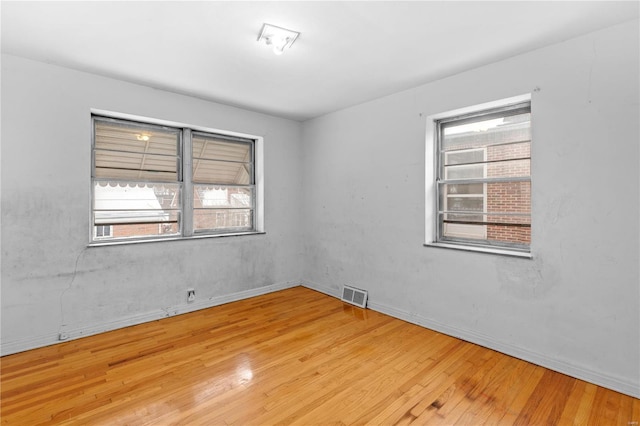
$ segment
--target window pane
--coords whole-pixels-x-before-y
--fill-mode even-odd
[[[494,244],[504,243],[528,246],[531,241],[531,227],[529,222],[528,226],[504,225],[491,225],[487,226],[487,239]]]
[[[461,197],[447,196],[446,203],[446,207],[445,211],[466,212],[470,211],[477,212],[484,212],[484,200],[482,196],[478,197]]]
[[[230,184],[248,185],[253,183],[253,143],[249,141],[228,140],[216,135],[194,133],[192,146],[193,164],[193,181],[197,183]]]
[[[180,231],[177,214],[176,212],[172,220],[160,223],[149,223],[115,224],[110,226],[111,234],[102,236],[97,234],[95,236],[101,240],[134,238],[147,237],[153,237],[172,236],[179,235]],[[100,228],[99,224],[94,228]]]
[[[180,130],[150,125],[144,125],[121,121],[104,120],[96,118],[94,122],[94,176],[98,178],[110,178],[127,180],[174,181],[179,181],[180,160],[179,156]]]
[[[440,213],[440,219],[443,225],[443,237],[448,238],[460,238],[471,239],[493,244],[517,245],[530,243],[530,239],[531,221],[529,216],[507,216],[493,215],[461,214]]]
[[[461,179],[484,178],[485,164],[474,164],[472,165],[465,165],[445,166],[445,179],[451,180],[452,179]]]
[[[179,130],[175,129],[169,129],[148,125],[137,125],[133,123],[112,121],[101,121],[96,118],[95,125],[95,149],[156,154],[174,156],[178,156]]]
[[[461,195],[474,194],[478,194],[482,195],[484,192],[484,185],[486,184],[480,183],[474,183],[470,184],[447,184],[444,189],[447,195],[455,195],[459,194]]]
[[[439,199],[440,211],[479,211],[485,213],[500,213],[529,215],[531,211],[531,182],[496,182],[494,183],[452,184],[439,184]]]
[[[464,224],[445,222],[443,225],[443,238],[460,238],[478,240],[486,240],[486,226],[480,225],[476,225]]]
[[[444,166],[444,178],[448,180],[463,179],[487,178],[506,177],[526,177],[530,176],[530,159],[514,160],[500,161],[483,164],[457,165]]]
[[[488,178],[495,177],[526,177],[530,176],[530,162],[529,158],[524,160],[514,160],[493,162],[486,165]]]
[[[215,135],[204,135],[195,133],[193,136],[192,150],[193,158],[228,161],[235,162],[252,162],[252,142],[230,141],[216,138]]]
[[[492,145],[531,141],[530,120],[530,112],[502,117],[485,118],[481,117],[442,124],[442,138],[441,147],[443,151],[447,151],[474,148],[486,147]]]
[[[486,162],[489,163],[499,161],[510,160],[529,159],[531,156],[530,148],[531,144],[529,140],[526,142],[497,145],[492,145],[479,149],[468,150],[468,149],[443,152],[443,159],[442,164],[446,166],[455,165]]]
[[[444,152],[444,160],[443,164],[447,165],[451,165],[473,163],[481,162],[485,161],[485,149],[479,149],[477,150],[465,150],[449,152]]]
[[[254,192],[252,187],[239,187],[217,186],[196,185],[194,188],[194,208],[226,209],[235,208],[253,208]]]
[[[237,184],[244,185],[251,184],[253,180],[252,173],[252,167],[251,163],[241,163],[195,159],[193,161],[193,181],[197,183],[232,184]]]
[[[498,183],[486,183],[486,197],[487,211],[491,212],[514,213],[531,214],[531,182],[500,182]]]
[[[194,231],[214,230],[253,230],[253,211],[250,209],[194,209]]]
[[[180,202],[180,184],[154,184],[99,181],[94,183],[94,215],[95,235],[102,240],[108,238],[128,238],[152,236],[173,235],[178,234],[180,230],[179,216]],[[110,228],[111,234],[105,234],[105,228]]]
[[[153,181],[178,181],[178,161],[177,157],[164,156],[142,153],[138,153],[95,150],[95,177],[102,178],[111,178],[132,180],[137,179],[141,179]]]
[[[499,145],[493,145],[486,148],[487,158],[488,162],[505,160],[528,159],[531,157],[531,145],[530,141],[525,141],[527,142]]]
[[[149,184],[147,183],[98,181],[94,183],[94,209],[97,211],[110,211],[108,210],[121,211],[131,210],[142,211],[146,210],[159,211],[165,209],[172,210],[180,208],[180,184]]]
[[[213,231],[226,229],[239,230],[252,230],[254,226],[253,217],[254,189],[250,187],[216,186],[196,185],[194,188],[194,230],[198,231],[209,230]]]

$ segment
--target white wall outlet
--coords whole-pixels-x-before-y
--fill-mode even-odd
[[[195,300],[195,289],[187,289],[187,302],[194,302]]]

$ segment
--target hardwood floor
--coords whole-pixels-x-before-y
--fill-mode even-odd
[[[271,294],[1,358],[1,423],[14,425],[67,424],[116,425],[197,425],[236,424],[240,425],[309,424],[460,424],[464,425],[497,424],[536,425],[546,424],[609,425],[636,426],[640,420],[640,400],[551,371],[550,370],[371,311],[353,307],[301,286]]]

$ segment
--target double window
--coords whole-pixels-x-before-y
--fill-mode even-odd
[[[93,116],[92,216],[92,238],[93,242],[124,241],[226,234],[248,233],[260,231],[259,188],[256,184],[256,139],[214,132],[206,132],[185,127],[176,127],[97,116]]]
[[[432,117],[434,160],[434,202],[435,206],[434,243],[456,247],[506,250],[510,252],[528,252],[531,240],[531,115],[530,100],[514,103],[504,101],[500,106],[480,106]]]

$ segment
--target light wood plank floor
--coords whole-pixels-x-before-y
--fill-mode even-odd
[[[497,424],[538,425],[546,424],[611,425],[635,426],[640,419],[639,400],[369,310],[361,310],[309,289],[300,287],[1,358],[1,423],[15,425],[68,424],[115,425],[182,425],[361,424],[460,424],[464,425]]]

